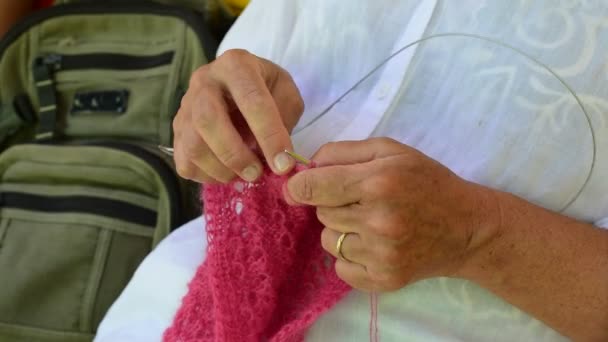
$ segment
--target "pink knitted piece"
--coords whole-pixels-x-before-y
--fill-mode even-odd
[[[202,196],[205,204],[206,226],[209,244],[205,261],[198,269],[172,325],[164,334],[164,342],[215,341],[303,341],[306,329],[323,313],[335,304],[349,291],[350,287],[338,278],[333,267],[335,260],[322,249],[320,242],[322,225],[316,218],[314,207],[289,207],[283,199],[282,187],[287,178],[276,176],[267,170],[260,181],[253,184],[236,181],[229,185],[217,185],[205,186]]]

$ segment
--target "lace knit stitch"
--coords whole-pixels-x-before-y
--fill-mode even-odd
[[[255,183],[236,181],[229,185],[206,185],[202,194],[205,204],[206,228],[209,243],[206,260],[198,269],[172,325],[164,334],[164,341],[170,342],[185,341],[302,341],[306,330],[322,313],[337,303],[351,288],[336,276],[333,265],[335,260],[322,249],[320,242],[322,225],[316,218],[314,207],[289,207],[283,199],[282,188],[287,178],[277,176],[266,170],[261,180]]]

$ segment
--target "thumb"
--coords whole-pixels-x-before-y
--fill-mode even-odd
[[[369,138],[371,139],[356,141],[344,141],[327,143],[318,150],[312,158],[315,166],[344,165],[363,163],[393,155],[400,154],[408,152],[411,148],[392,139],[388,138]]]

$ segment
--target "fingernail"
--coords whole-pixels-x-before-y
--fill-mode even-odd
[[[275,156],[274,161],[275,167],[278,171],[282,172],[287,170],[291,165],[292,161],[292,159],[288,154],[284,152],[281,152]]]
[[[253,182],[254,181],[258,178],[259,174],[259,170],[257,166],[255,165],[250,165],[243,170],[242,175],[243,179],[249,182]]]

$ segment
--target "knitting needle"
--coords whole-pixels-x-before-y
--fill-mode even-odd
[[[294,152],[288,150],[284,150],[285,154],[286,153],[296,160],[295,161],[308,166],[312,163],[311,162],[310,160]],[[174,149],[170,147],[159,145],[158,146],[159,150],[166,154],[172,157],[174,153]]]
[[[298,162],[304,165],[309,166],[310,166],[311,162],[310,160],[294,152],[288,150],[284,150],[285,154],[286,153],[296,160],[296,162]]]
[[[159,150],[164,153],[170,156],[173,156],[174,152],[174,150],[173,148],[160,145],[158,145]]]

